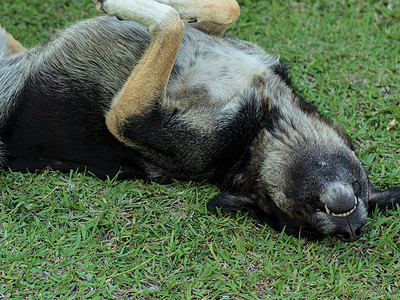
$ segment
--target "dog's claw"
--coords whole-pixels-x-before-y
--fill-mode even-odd
[[[198,18],[192,18],[188,20],[189,25],[191,23],[195,23],[199,22]]]

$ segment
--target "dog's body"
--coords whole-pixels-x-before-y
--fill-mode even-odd
[[[232,16],[219,23],[211,18],[197,27],[207,33],[189,27],[183,28],[174,11],[153,1],[132,0],[128,4],[121,0],[96,3],[110,14],[139,21],[148,27],[152,35],[148,34],[146,27],[134,22],[105,17],[81,22],[54,37],[43,46],[7,56],[10,49],[0,48],[0,135],[4,148],[3,158],[5,165],[20,171],[40,169],[48,166],[63,171],[79,168],[88,170],[100,177],[120,173],[121,178],[139,178],[167,182],[173,178],[185,180],[209,180],[230,194],[221,194],[209,202],[209,209],[247,209],[277,229],[285,227],[288,233],[297,233],[301,227],[303,235],[313,238],[331,234],[348,241],[357,240],[362,234],[369,206],[371,211],[377,204],[382,209],[400,201],[400,191],[396,188],[381,192],[372,187],[345,133],[322,117],[317,111],[297,96],[291,87],[285,69],[278,60],[252,44],[226,36],[220,36],[238,16]],[[167,25],[161,29],[151,13],[130,11],[132,1],[164,11],[169,20]],[[180,16],[192,21],[201,19],[179,6],[185,1],[174,1]],[[0,35],[0,45],[6,44],[9,39],[3,31]],[[227,2],[234,11],[231,0]]]
[[[145,27],[133,22],[122,22],[109,16],[82,22],[54,37],[45,45],[3,60],[2,67],[7,68],[3,82],[2,121],[2,140],[7,146],[7,165],[16,170],[34,170],[50,166],[57,169],[68,170],[80,167],[85,168],[99,176],[114,175],[122,168],[121,177],[141,177],[164,182],[172,179],[201,180],[224,176],[243,155],[245,149],[260,130],[261,123],[247,124],[249,117],[240,124],[243,114],[238,114],[239,110],[247,108],[250,113],[263,109],[255,89],[263,86],[266,77],[270,79],[270,85],[281,85],[280,75],[273,72],[282,70],[279,62],[253,45],[231,38],[222,38],[205,34],[187,26],[167,89],[167,106],[162,113],[166,116],[150,116],[155,119],[162,117],[163,127],[146,121],[140,133],[154,143],[147,151],[137,151],[118,142],[107,129],[104,119],[114,97],[119,92],[152,40]],[[104,36],[99,41],[99,32],[115,32],[119,34]],[[31,73],[25,72],[29,66]]]

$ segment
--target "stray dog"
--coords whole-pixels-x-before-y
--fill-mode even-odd
[[[218,185],[223,192],[208,202],[209,210],[247,210],[276,229],[314,239],[332,235],[346,241],[355,241],[362,236],[368,213],[377,208],[386,209],[400,203],[400,187],[379,192],[369,181],[365,171],[355,154],[348,135],[321,115],[294,92],[285,68],[278,60],[255,45],[224,35],[225,30],[239,18],[240,9],[235,0],[210,1],[166,0],[94,0],[96,7],[110,15],[81,22],[52,37],[46,44],[27,51],[4,30],[0,30],[0,130],[3,166],[22,171],[41,169],[47,167],[63,171],[74,169],[87,170],[100,177],[121,173],[119,178],[139,178],[165,183],[174,178],[180,180],[207,180]]]

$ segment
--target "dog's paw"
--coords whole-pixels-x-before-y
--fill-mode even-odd
[[[152,34],[156,32],[167,31],[183,30],[183,24],[177,11],[168,5],[151,0],[92,0],[98,10],[103,11],[110,16],[115,16],[120,20],[130,20],[135,21],[147,27],[149,32]]]

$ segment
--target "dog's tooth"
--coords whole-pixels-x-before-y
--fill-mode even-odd
[[[327,206],[328,205],[325,205],[325,209],[327,214],[329,215],[333,214],[331,212]]]

